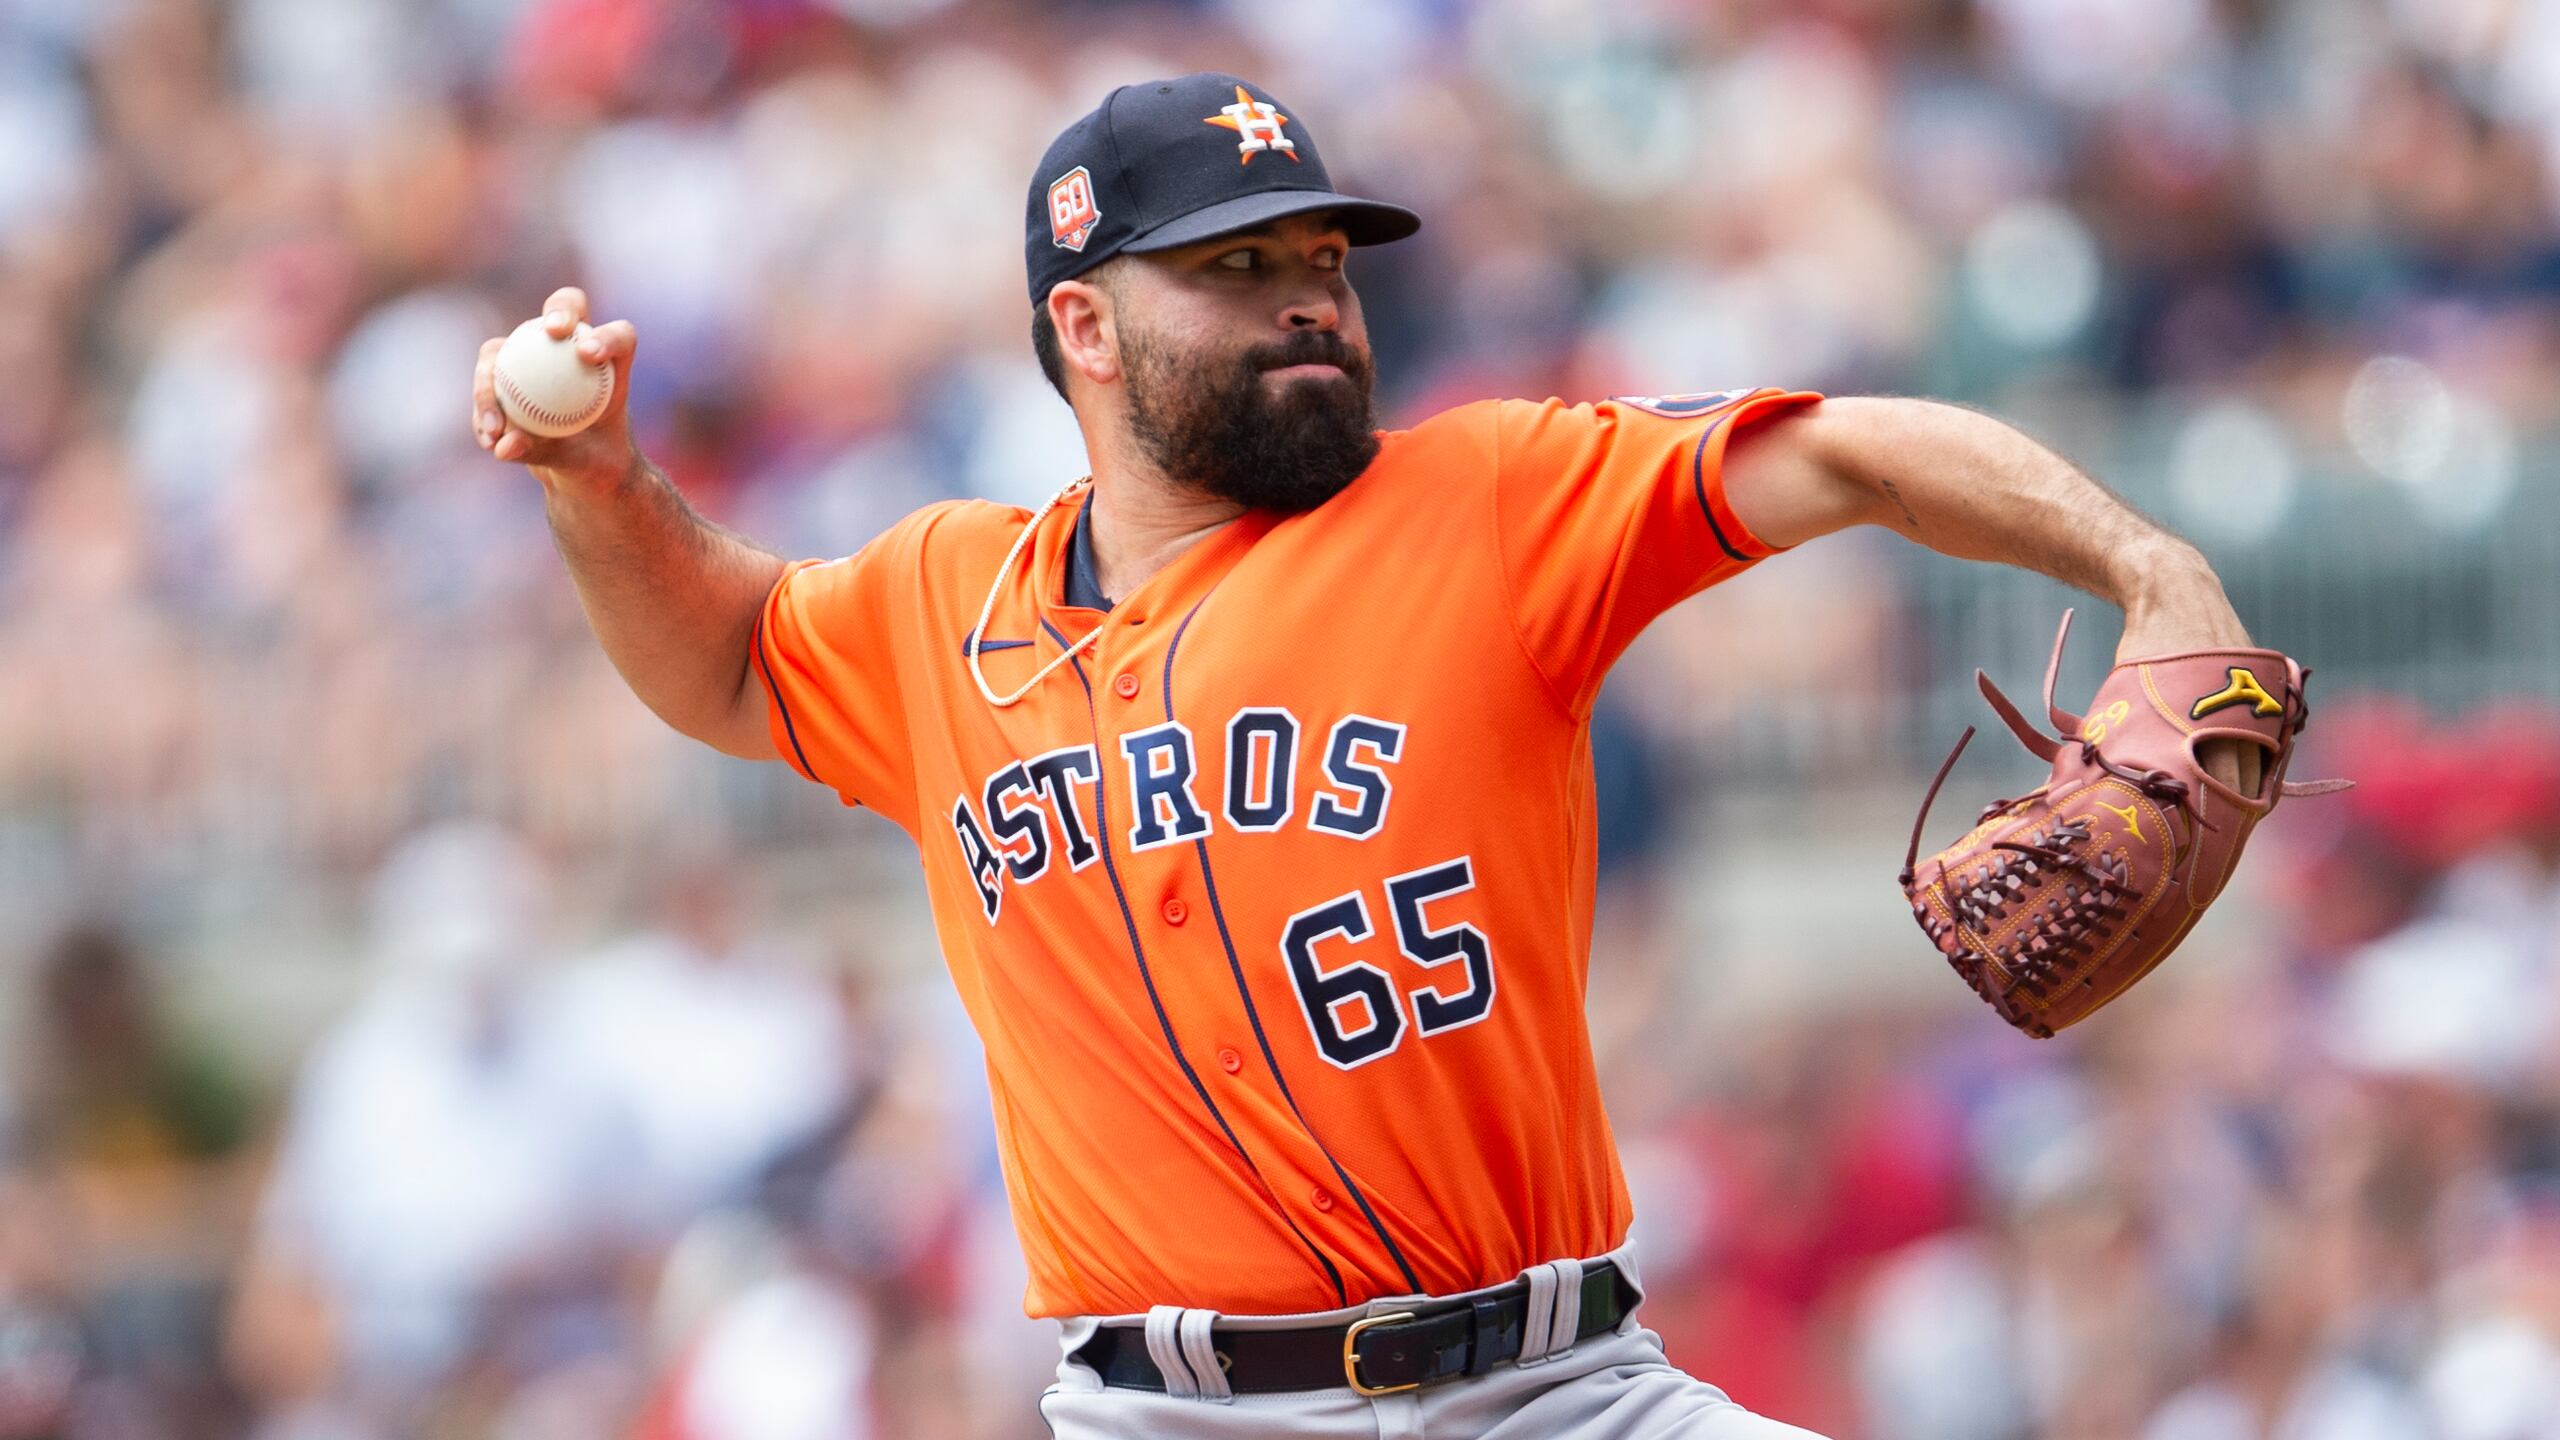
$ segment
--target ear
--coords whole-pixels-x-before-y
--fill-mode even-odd
[[[1079,280],[1067,280],[1054,285],[1046,301],[1064,365],[1096,385],[1105,385],[1118,381],[1121,369],[1113,295],[1107,287]]]

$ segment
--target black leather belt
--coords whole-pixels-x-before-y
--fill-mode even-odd
[[[1212,1343],[1231,1390],[1240,1395],[1349,1387],[1366,1395],[1385,1394],[1485,1372],[1520,1355],[1528,1296],[1528,1282],[1517,1281],[1471,1300],[1417,1301],[1411,1310],[1368,1316],[1348,1323],[1282,1330],[1251,1330],[1212,1325]],[[1094,1370],[1108,1386],[1160,1392],[1167,1390],[1163,1374],[1148,1353],[1143,1327],[1103,1327],[1071,1357]],[[1638,1294],[1613,1263],[1604,1260],[1585,1270],[1576,1340],[1616,1327],[1635,1306]]]

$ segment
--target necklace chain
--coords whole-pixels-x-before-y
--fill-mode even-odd
[[[967,657],[971,673],[983,697],[995,708],[1008,708],[1019,702],[1062,666],[1091,646],[1099,637],[1106,622],[1099,623],[1037,671],[1026,683],[1008,695],[998,696],[983,673],[980,652],[996,602],[1015,564],[1049,513],[1078,490],[1092,483],[1088,474],[1064,486],[1036,510],[1009,551],[992,584],[976,624],[968,637]]]

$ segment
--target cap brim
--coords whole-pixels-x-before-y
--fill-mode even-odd
[[[1259,192],[1224,201],[1170,220],[1120,246],[1123,251],[1143,253],[1174,248],[1257,227],[1285,217],[1320,211],[1335,211],[1352,245],[1361,246],[1387,243],[1407,238],[1420,230],[1420,216],[1400,206],[1317,190],[1277,190]]]

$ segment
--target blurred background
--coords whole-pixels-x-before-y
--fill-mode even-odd
[[[1591,397],[1763,384],[1944,395],[2012,416],[2199,541],[2258,635],[2319,669],[2302,776],[2352,774],[2352,795],[2286,806],[2180,960],[2095,1024],[2038,1045],[1984,1014],[1912,928],[1891,880],[1924,775],[1979,706],[1971,666],[2032,692],[2062,592],[1862,535],[1792,553],[1667,618],[1622,668],[1596,731],[1608,846],[1590,1006],[1670,1353],[1750,1405],[1848,1440],[2554,1440],[2560,1420],[2560,493],[2548,477],[2560,412],[2560,0],[731,0],[0,0],[0,1437],[1031,1440],[1053,1339],[1025,1320],[973,1041],[946,987],[903,836],[788,775],[688,747],[631,700],[587,636],[526,476],[479,455],[466,427],[473,352],[571,281],[642,331],[633,410],[648,447],[706,512],[792,555],[843,554],[916,505],[952,494],[1034,501],[1082,470],[1075,429],[1031,361],[1019,252],[1027,169],[1053,132],[1119,82],[1203,67],[1252,73],[1315,125],[1339,180],[1427,215],[1418,240],[1355,257],[1391,417],[1490,395]],[[2038,768],[1997,743],[1968,755],[1936,833]],[[2113,645],[2112,616],[2087,613],[2065,693],[2087,694]]]

